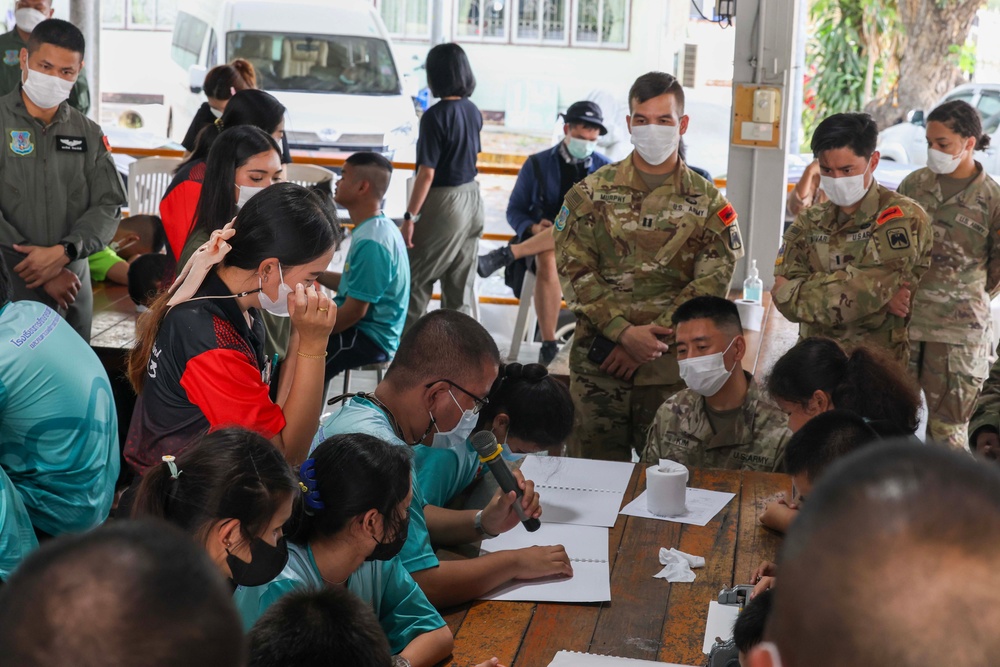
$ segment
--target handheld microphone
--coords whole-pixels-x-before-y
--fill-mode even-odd
[[[481,462],[489,467],[501,490],[506,494],[512,491],[516,493],[517,497],[514,504],[514,509],[526,529],[530,532],[537,531],[540,527],[539,519],[526,516],[521,505],[523,492],[501,455],[502,447],[492,432],[488,430],[483,430],[473,434],[470,440],[473,447],[478,454]]]

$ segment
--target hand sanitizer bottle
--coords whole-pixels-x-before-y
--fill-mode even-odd
[[[753,259],[751,267],[748,276],[743,285],[743,299],[760,303],[762,302],[763,283],[759,276],[759,272],[757,268],[757,260]]]

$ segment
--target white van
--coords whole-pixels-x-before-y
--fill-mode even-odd
[[[287,109],[285,128],[287,139],[293,148],[348,152],[371,150],[386,154],[391,160],[414,161],[417,123],[413,101],[406,91],[386,28],[373,5],[365,0],[180,0],[171,43],[171,60],[176,66],[167,100],[170,107],[170,137],[180,141],[204,97],[201,90],[207,70],[242,56],[256,68],[258,86],[275,96]]]

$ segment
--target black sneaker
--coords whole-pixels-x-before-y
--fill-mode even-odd
[[[505,245],[486,254],[478,256],[478,261],[477,272],[479,276],[484,278],[488,277],[500,269],[514,262],[515,259],[509,245]]]
[[[545,365],[550,364],[557,355],[559,351],[559,345],[558,341],[543,341],[539,354],[538,363]]]

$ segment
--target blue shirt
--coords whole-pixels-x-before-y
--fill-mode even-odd
[[[331,436],[339,434],[362,433],[376,437],[394,445],[409,447],[406,443],[397,436],[384,412],[368,400],[356,396],[346,402],[341,409],[332,414],[320,427],[311,447],[310,453],[322,442]],[[412,497],[409,509],[410,517],[408,536],[399,557],[406,570],[411,573],[435,567],[440,564],[431,545],[423,509],[428,503],[423,494],[419,479],[415,468],[412,477]]]
[[[23,301],[6,304],[0,311],[0,465],[18,490],[34,526],[51,535],[88,530],[103,522],[109,513],[120,468],[117,416],[111,386],[106,372],[93,350],[56,312],[37,302]]]
[[[347,579],[346,588],[371,606],[388,638],[392,653],[398,654],[419,635],[441,628],[445,622],[397,558],[386,561],[365,562]],[[245,629],[249,629],[271,604],[287,593],[298,590],[319,590],[325,586],[312,552],[311,547],[289,544],[289,560],[283,571],[271,583],[257,587],[238,587],[234,595],[234,601],[242,617]]]
[[[0,581],[6,581],[14,570],[26,556],[39,545],[27,511],[19,494],[5,473],[0,467]]]
[[[351,245],[347,255],[338,291],[334,301],[339,308],[348,297],[370,304],[365,315],[355,326],[391,357],[398,347],[406,316],[410,287],[410,267],[406,248],[400,231],[392,221],[382,213],[358,224],[351,234]]]

